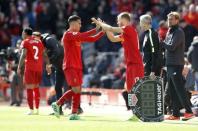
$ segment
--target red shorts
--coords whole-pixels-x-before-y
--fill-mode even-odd
[[[42,78],[42,72],[38,71],[25,70],[24,75],[24,79],[23,77],[24,83],[25,84],[39,84],[41,82]]]
[[[73,87],[77,86],[81,86],[82,84],[82,76],[83,78],[82,74],[82,70],[80,69],[70,68],[68,68],[64,70],[64,75],[65,73],[67,83],[68,85]]]
[[[144,76],[144,69],[143,65],[139,64],[129,64],[131,65],[127,65],[126,74],[126,87],[127,91],[131,91],[131,90],[136,82],[139,78],[143,78]]]

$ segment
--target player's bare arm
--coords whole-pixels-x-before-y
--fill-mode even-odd
[[[110,31],[106,31],[107,36],[110,41],[113,42],[122,42],[124,40],[118,36],[120,35],[115,35],[111,32]]]
[[[20,75],[21,75],[21,68],[23,67],[25,59],[27,52],[27,50],[26,49],[22,49],[21,52],[21,54],[18,66],[17,70],[17,74]]]
[[[123,29],[120,27],[114,27],[103,22],[95,19],[96,18],[91,18],[91,19],[93,22],[94,23],[97,25],[101,26],[104,31],[110,31],[116,33],[123,33]]]

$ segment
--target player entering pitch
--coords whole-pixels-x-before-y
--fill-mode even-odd
[[[105,23],[100,20],[96,20],[95,18],[92,18],[92,21],[98,25],[101,26],[104,31],[106,31],[107,36],[110,41],[115,42],[121,42],[122,45],[124,49],[124,53],[126,66],[126,76],[125,89],[123,92],[123,96],[127,106],[128,104],[128,92],[130,92],[133,86],[138,79],[144,77],[144,69],[142,57],[139,50],[139,42],[138,35],[136,30],[133,26],[131,22],[131,16],[129,13],[125,12],[121,13],[117,16],[117,23],[119,27],[113,27]],[[115,35],[112,33],[120,33],[119,35]]]
[[[81,33],[79,32],[81,27],[81,19],[78,15],[73,15],[69,17],[68,21],[69,25],[69,29],[65,32],[63,36],[62,41],[64,48],[64,52],[63,69],[68,85],[72,88],[65,93],[64,93],[62,97],[56,102],[52,103],[52,107],[54,111],[56,116],[59,117],[59,112],[60,106],[64,104],[64,101],[72,99],[72,113],[69,119],[72,120],[78,120],[79,116],[77,115],[78,109],[80,102],[80,98],[82,79],[82,69],[81,50],[81,43],[84,42],[94,42],[103,36],[104,33],[101,31],[97,33],[98,28],[93,29],[89,31]]]

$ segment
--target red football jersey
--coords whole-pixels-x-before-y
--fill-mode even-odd
[[[122,44],[124,49],[125,61],[127,65],[130,64],[143,64],[142,57],[139,50],[139,41],[137,32],[135,28],[131,25],[123,27],[123,31],[125,31],[119,36],[123,39]]]
[[[99,38],[103,36],[104,33],[102,32],[99,33],[94,36],[89,36],[96,33],[96,30],[94,29],[91,30],[86,32],[81,33],[79,32],[75,32],[69,31],[69,30],[64,33],[62,40],[62,42],[64,46],[64,54],[63,69],[70,68],[82,69],[81,47],[81,43],[84,42],[94,42],[99,39]]]
[[[25,70],[38,71],[42,71],[43,61],[43,55],[44,47],[42,43],[39,39],[32,36],[22,41],[21,48],[25,48],[27,51],[26,57],[25,60]]]

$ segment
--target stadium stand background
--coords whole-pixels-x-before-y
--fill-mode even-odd
[[[82,32],[94,27],[91,23],[90,17],[99,17],[107,23],[112,25],[116,25],[116,16],[121,12],[126,11],[131,12],[133,19],[133,23],[137,28],[140,38],[140,43],[142,42],[142,33],[139,26],[139,16],[146,13],[151,14],[153,19],[152,25],[155,30],[159,30],[162,28],[159,24],[162,20],[166,20],[166,15],[172,11],[177,11],[181,13],[182,20],[180,26],[182,26],[186,35],[186,52],[193,39],[193,37],[197,35],[198,25],[198,0],[0,0],[0,72],[1,76],[7,76],[6,80],[9,81],[9,75],[11,71],[8,67],[11,62],[7,61],[7,59],[17,61],[17,41],[21,39],[21,34],[23,27],[30,26],[36,31],[43,33],[47,32],[54,35],[60,41],[64,31],[68,28],[67,21],[68,17],[73,14],[79,15],[82,19]],[[94,86],[108,88],[123,88],[125,68],[123,57],[123,51],[120,44],[113,44],[105,37],[104,37],[94,44],[85,43],[83,46],[84,74],[84,81],[83,86],[86,87]],[[54,83],[50,81],[51,85],[48,85],[49,81],[45,76],[43,85],[51,86]]]

